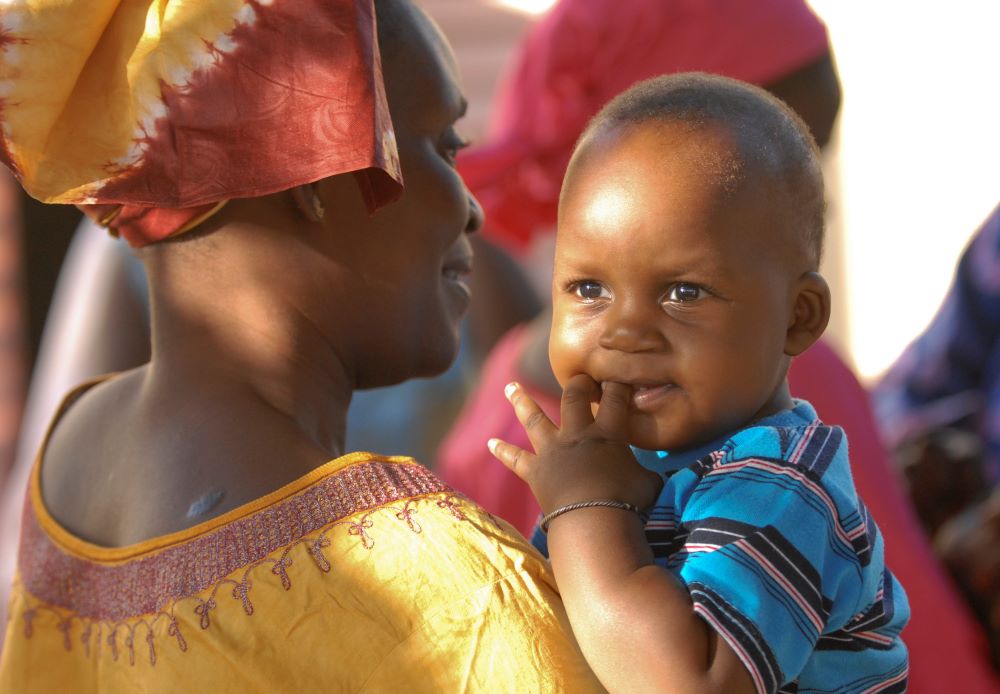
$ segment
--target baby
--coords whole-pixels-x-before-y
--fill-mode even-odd
[[[818,271],[823,241],[823,184],[815,145],[804,124],[788,107],[761,89],[720,77],[688,73],[641,82],[609,103],[583,133],[570,164],[561,194],[553,285],[554,313],[549,353],[554,372],[563,387],[560,427],[552,423],[516,383],[505,390],[536,452],[491,439],[491,452],[530,485],[544,513],[535,542],[550,558],[578,641],[593,670],[609,690],[691,692],[903,692],[907,682],[908,656],[899,634],[910,614],[904,592],[885,566],[881,536],[853,487],[843,430],[824,425],[807,402],[791,398],[786,378],[790,360],[813,344],[825,329],[830,313],[830,291]]]

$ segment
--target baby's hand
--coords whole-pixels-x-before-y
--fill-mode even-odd
[[[561,401],[562,428],[557,428],[525,391],[515,382],[504,390],[536,453],[532,453],[496,438],[489,441],[490,452],[529,485],[545,514],[570,503],[602,499],[618,500],[645,509],[653,504],[662,486],[661,476],[642,467],[635,458],[624,439],[632,387],[618,383],[609,383],[602,393],[599,385],[587,375],[576,375],[566,384]],[[591,403],[600,401],[596,417],[592,414]]]

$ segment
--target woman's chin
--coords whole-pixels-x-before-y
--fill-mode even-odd
[[[460,332],[457,325],[451,338],[446,344],[442,344],[440,348],[428,354],[427,360],[423,372],[414,377],[429,378],[439,376],[449,369],[455,363],[460,351]]]
[[[439,376],[449,369],[455,361],[460,351],[459,332],[457,326],[452,337],[443,339],[436,345],[424,345],[419,354],[410,352],[410,359],[405,362],[401,360],[394,365],[395,368],[383,368],[368,374],[366,378],[358,383],[358,389],[367,389],[393,386],[414,378],[433,378]],[[414,346],[399,345],[399,349],[413,350]]]

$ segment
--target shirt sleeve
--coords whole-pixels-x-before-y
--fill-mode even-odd
[[[689,476],[688,484],[671,485],[679,497],[673,506],[681,510],[675,548],[666,566],[685,583],[697,614],[722,636],[749,669],[759,692],[772,692],[798,677],[823,633],[841,627],[863,608],[862,595],[878,593],[870,571],[864,570],[872,555],[868,520],[851,487],[843,432],[838,428],[816,425],[788,430],[762,427],[741,432],[722,449],[679,474]]]

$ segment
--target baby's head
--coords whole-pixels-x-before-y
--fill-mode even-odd
[[[683,74],[653,79],[636,85],[607,105],[584,132],[567,171],[560,204],[553,286],[554,313],[550,349],[553,370],[561,383],[582,372],[601,382],[622,382],[634,386],[627,434],[629,442],[642,448],[679,450],[706,443],[726,433],[792,405],[785,380],[790,358],[808,348],[824,331],[830,312],[829,289],[817,272],[822,249],[824,201],[816,147],[804,124],[789,108],[763,90],[725,78],[699,74]]]

